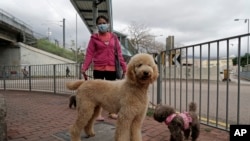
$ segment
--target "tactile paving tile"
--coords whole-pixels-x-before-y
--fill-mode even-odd
[[[86,134],[82,132],[81,136],[81,140],[88,141],[114,141],[115,126],[111,124],[104,122],[99,122],[94,125],[94,130],[96,135],[94,137],[86,138]],[[62,132],[61,132],[54,134],[54,138],[55,137],[63,141],[70,141],[70,135],[68,131],[64,131]]]

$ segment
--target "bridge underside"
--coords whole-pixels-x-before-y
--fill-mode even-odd
[[[24,25],[20,23],[18,23],[14,20],[11,20],[9,17],[2,15],[5,18],[0,19],[0,45],[4,45],[12,43],[22,42],[30,45],[34,44],[36,41],[36,40],[33,34],[33,31],[29,29],[29,28]]]
[[[111,0],[80,0],[82,1],[76,0],[70,0],[72,4],[75,8],[82,20],[84,22],[91,34],[97,31],[95,21],[98,15],[100,14],[105,16],[109,18],[110,23],[111,31],[113,31],[113,24],[112,9],[112,5]]]
[[[18,29],[4,22],[1,22],[0,25],[1,25],[0,28],[0,39],[3,39],[0,41],[5,40],[11,42],[19,42],[23,40],[22,38],[22,34],[20,30],[21,29]]]
[[[1,38],[5,38],[0,35],[0,47],[3,47],[9,45],[13,43],[14,42],[9,40],[3,39]]]

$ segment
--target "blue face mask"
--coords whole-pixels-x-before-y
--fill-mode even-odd
[[[107,32],[109,29],[109,24],[99,24],[101,25],[97,25],[99,31],[103,33]]]

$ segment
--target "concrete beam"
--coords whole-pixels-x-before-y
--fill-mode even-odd
[[[16,38],[10,35],[2,33],[1,31],[0,33],[0,39],[1,39],[11,42],[15,43],[17,41]]]

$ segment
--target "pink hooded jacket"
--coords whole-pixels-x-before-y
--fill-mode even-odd
[[[122,55],[120,43],[117,37],[112,33],[111,32],[111,37],[108,45],[107,45],[98,38],[98,34],[95,34],[91,35],[91,38],[88,45],[85,59],[84,63],[82,66],[82,71],[84,71],[88,70],[89,66],[92,62],[93,60],[94,66],[104,66],[108,65],[111,66],[115,66],[115,43],[118,45],[116,45],[120,62],[123,72],[126,72],[126,63]]]

